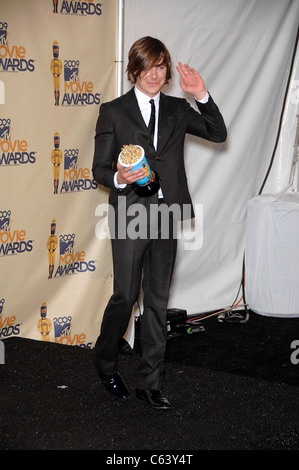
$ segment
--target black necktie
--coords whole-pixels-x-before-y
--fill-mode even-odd
[[[149,123],[148,127],[149,131],[149,138],[148,143],[152,145],[154,145],[154,140],[155,122],[155,107],[154,100],[152,99],[149,101],[151,105],[151,114]]]

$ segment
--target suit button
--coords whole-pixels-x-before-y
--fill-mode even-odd
[[[158,156],[156,156],[156,160],[159,160],[161,158]]]

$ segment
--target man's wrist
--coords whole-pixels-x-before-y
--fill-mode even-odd
[[[194,96],[194,97],[197,101],[201,103],[205,103],[207,102],[209,98],[209,94],[207,90],[204,90],[204,92],[199,94],[199,95]]]
[[[119,183],[118,180],[118,173],[117,171],[114,175],[114,185],[117,189],[121,189],[125,188],[127,184],[125,183]]]

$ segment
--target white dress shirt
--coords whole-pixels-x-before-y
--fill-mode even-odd
[[[148,127],[151,114],[151,110],[150,97],[142,92],[135,86],[135,92],[139,107],[142,115],[146,125]],[[157,149],[157,145],[158,123],[159,109],[160,95],[160,91],[154,98],[153,96],[155,107],[155,121],[154,140],[153,144],[154,144],[155,149]]]

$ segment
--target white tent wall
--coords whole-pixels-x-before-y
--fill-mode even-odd
[[[157,37],[165,43],[170,51],[174,67],[172,83],[162,91],[172,95],[183,96],[175,66],[178,61],[187,63],[200,72],[208,89],[222,112],[228,129],[228,140],[223,144],[213,144],[187,136],[185,158],[189,186],[197,214],[194,227],[187,227],[179,240],[176,266],[173,280],[169,306],[186,309],[189,315],[215,310],[231,305],[238,291],[241,280],[246,222],[246,210],[249,199],[258,194],[270,164],[280,124],[280,120],[291,66],[298,25],[299,2],[291,0],[179,0],[152,0],[145,2],[138,0],[124,0],[124,57],[123,92],[131,88],[125,73],[129,48],[136,39],[148,35]],[[293,140],[277,147],[278,154],[265,189],[276,193],[288,180],[292,155]],[[287,108],[289,126],[283,138],[288,141],[295,129],[294,106],[290,104]],[[295,75],[290,87],[297,83]],[[193,235],[193,244],[186,238]],[[188,96],[188,100],[192,103],[192,97]]]
[[[294,56],[292,70],[290,77],[290,81],[285,98],[285,102],[283,112],[281,116],[281,122],[280,131],[278,135],[277,144],[273,157],[273,163],[270,167],[269,176],[266,181],[263,190],[263,194],[280,194],[286,191],[298,191],[298,176],[299,164],[295,165],[291,175],[292,165],[293,161],[298,157],[297,152],[298,152],[296,136],[299,119],[299,42],[294,50]]]

